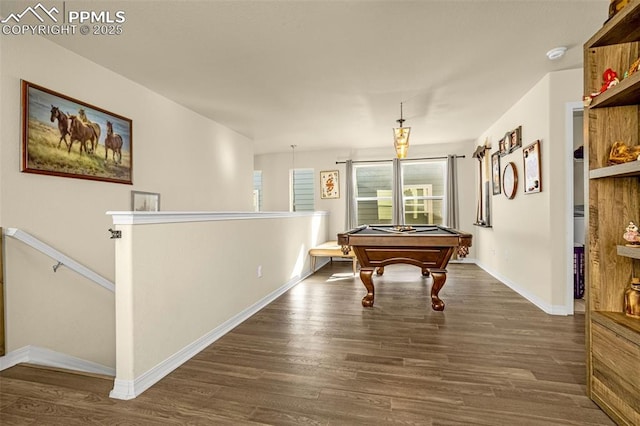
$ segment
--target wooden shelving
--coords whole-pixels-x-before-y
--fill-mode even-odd
[[[602,28],[597,32],[586,42],[585,46],[594,47],[608,46],[614,44],[627,43],[636,41],[640,41],[640,28],[637,24],[640,20],[640,10],[631,3],[628,7],[624,8],[615,16],[610,20],[604,24]]]
[[[640,71],[624,79],[624,73],[640,55],[640,0],[630,0],[626,7],[603,26],[584,46],[584,94],[596,92],[602,84],[602,74],[608,67],[618,72],[620,83],[596,97],[585,111],[585,160],[589,165],[588,197],[589,201],[587,243],[586,327],[587,379],[589,396],[612,418],[620,425],[640,425],[640,373],[637,367],[640,356],[640,320],[625,315],[624,294],[634,274],[640,271],[640,248],[626,247],[621,236],[629,221],[640,222],[640,160],[608,167],[607,162],[613,142],[621,141],[630,146],[640,145]]]
[[[628,257],[634,259],[640,259],[640,248],[636,247],[630,247],[621,245],[617,245],[617,254],[620,256]]]
[[[591,314],[592,321],[596,322],[613,331],[617,334],[625,338],[638,345],[640,345],[640,321],[634,318],[628,316],[623,313],[602,311],[596,311]]]
[[[590,107],[592,109],[619,106],[634,105],[640,95],[640,72],[636,72],[636,73],[625,79],[615,86],[594,98]]]
[[[640,176],[640,161],[635,161],[627,163],[604,167],[591,170],[590,169],[589,176],[590,179],[596,179],[608,177],[621,177]]]

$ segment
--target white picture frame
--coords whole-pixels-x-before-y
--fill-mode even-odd
[[[132,211],[160,211],[160,194],[156,193],[140,191],[131,191],[131,207]]]

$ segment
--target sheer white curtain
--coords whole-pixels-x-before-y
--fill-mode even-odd
[[[345,199],[346,203],[345,214],[345,224],[347,230],[353,229],[357,226],[356,211],[356,203],[354,191],[353,160],[346,160],[345,193]]]
[[[392,225],[405,225],[404,207],[402,187],[403,187],[402,176],[402,171],[400,161],[397,157],[393,159],[392,204]]]
[[[447,155],[447,176],[446,197],[447,203],[446,210],[447,214],[446,221],[446,226],[457,229],[459,225],[459,208],[458,195],[457,172],[457,155]]]

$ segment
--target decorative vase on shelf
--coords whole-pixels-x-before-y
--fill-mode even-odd
[[[640,278],[632,278],[630,287],[626,290],[624,298],[625,314],[630,317],[640,319]]]
[[[630,222],[628,226],[625,228],[625,232],[623,235],[624,239],[630,243],[626,246],[633,247],[640,247],[640,234],[638,231],[638,227],[633,223],[635,222]]]

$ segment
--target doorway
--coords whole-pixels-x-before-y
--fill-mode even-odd
[[[581,313],[585,311],[584,291],[585,275],[584,271],[586,220],[585,204],[588,204],[586,167],[584,160],[584,134],[583,130],[584,116],[584,108],[581,102],[567,103],[566,110],[566,180],[567,184],[566,227],[568,235],[567,256],[568,262],[566,272],[566,304],[567,314]]]

